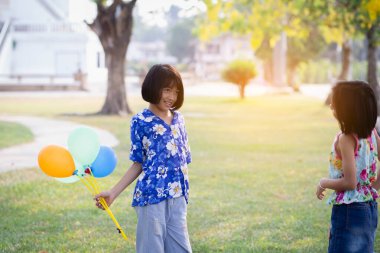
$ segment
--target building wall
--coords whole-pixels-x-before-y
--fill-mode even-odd
[[[0,53],[0,74],[13,75],[71,75],[80,69],[83,73],[87,73],[87,43],[88,27],[83,23],[70,23],[68,17],[68,13],[70,9],[70,0],[0,0],[0,5],[7,9],[0,12],[0,20],[4,20],[8,18],[12,20],[10,32],[7,34],[6,42],[3,46]]]
[[[0,74],[9,73],[10,73],[11,65],[12,41],[12,36],[10,35],[6,37],[3,45],[0,52]]]
[[[249,59],[255,61],[254,53],[249,43],[249,39],[245,37],[238,37],[227,34],[225,34],[214,39],[208,42],[201,42],[197,45],[195,53],[195,74],[199,77],[207,79],[216,80],[221,78],[221,73],[228,63],[236,59]]]
[[[51,21],[55,21],[57,20],[52,14],[48,12],[38,0],[13,0],[11,1],[10,2],[10,10],[12,19],[17,20],[23,21],[44,22]]]
[[[10,16],[10,0],[0,0],[0,20],[5,20],[9,18]]]
[[[15,33],[13,37],[12,46],[12,53],[11,72],[13,75],[26,74],[63,75],[72,75],[80,69],[84,73],[86,69],[86,58],[85,54],[86,50],[86,37],[81,34],[57,34],[53,35],[49,34],[32,34]]]

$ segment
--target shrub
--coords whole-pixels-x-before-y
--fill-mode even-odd
[[[226,68],[222,71],[222,77],[225,81],[233,83],[239,86],[239,88],[240,98],[244,98],[245,94],[245,87],[249,82],[252,79],[257,75],[255,64],[251,61],[247,60],[235,60],[231,62],[230,62]]]

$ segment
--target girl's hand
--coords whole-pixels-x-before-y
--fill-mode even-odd
[[[106,202],[109,207],[113,202],[115,198],[111,192],[109,191],[105,191],[98,194],[94,197],[95,202],[96,200],[96,205],[99,209],[106,210],[100,202],[100,198],[103,198]]]
[[[316,195],[318,199],[322,200],[325,196],[325,194],[326,188],[324,188],[321,186],[322,180],[318,183],[317,188]]]

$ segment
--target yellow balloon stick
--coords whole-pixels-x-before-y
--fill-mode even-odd
[[[100,198],[100,202],[107,212],[115,224],[119,232],[123,237],[125,240],[129,240],[128,239],[118,222],[114,216],[111,210],[104,199],[102,198]]]
[[[79,177],[80,180],[93,195],[94,196],[100,193],[100,188],[98,183],[91,173],[91,175],[87,177],[88,176],[83,177]],[[128,238],[125,234],[115,217],[112,212],[108,205],[104,199],[105,198],[100,198],[100,203],[103,207],[107,213],[111,218],[116,226],[118,231],[126,241]]]
[[[80,180],[86,187],[93,195],[97,195],[96,194],[93,188],[91,188],[91,185],[85,180],[81,177],[78,176]]]

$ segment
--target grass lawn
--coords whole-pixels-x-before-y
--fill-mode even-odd
[[[209,98],[193,97],[187,98],[181,110],[185,116],[194,161],[190,166],[191,193],[188,209],[188,224],[193,250],[198,253],[217,252],[314,252],[326,252],[329,221],[331,208],[317,199],[314,194],[319,177],[326,176],[330,146],[338,127],[329,110],[320,101],[298,95],[270,95],[261,97],[249,98],[244,101],[232,98]],[[89,193],[81,183],[66,185],[47,177],[37,167],[31,169],[0,174],[0,252],[134,252],[134,244],[125,242],[117,233],[112,221],[106,214],[96,209]],[[18,99],[5,98],[0,100],[0,113],[23,114],[44,116],[79,122],[107,129],[115,134],[122,143],[116,149],[119,159],[119,164],[115,172],[107,178],[99,180],[102,188],[107,189],[117,182],[130,164],[128,160],[129,148],[129,117],[98,116],[84,117],[62,115],[71,112],[94,112],[102,106],[103,99],[90,98]],[[135,238],[136,215],[130,204],[134,185],[123,193],[112,206],[112,210],[128,236]],[[146,105],[140,98],[133,98],[132,107],[137,112]],[[380,252],[380,237],[376,244],[376,250]]]
[[[20,124],[15,123],[11,122],[0,121],[0,148],[4,148],[15,145],[29,142],[33,140],[33,135],[31,131],[26,127]]]

